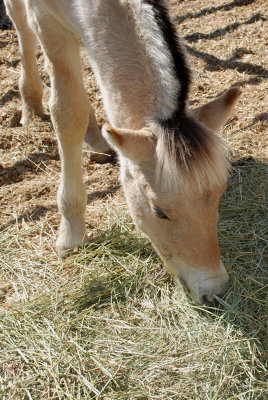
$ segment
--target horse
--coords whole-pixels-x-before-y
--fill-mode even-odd
[[[93,152],[106,153],[112,148],[117,152],[120,164],[120,176],[130,213],[137,227],[147,234],[167,270],[184,284],[194,300],[201,304],[211,304],[216,297],[224,295],[229,285],[229,275],[222,262],[217,236],[218,206],[221,197],[226,190],[229,167],[225,146],[216,132],[228,119],[240,95],[240,88],[231,88],[209,103],[195,109],[190,108],[189,99],[192,82],[192,73],[186,50],[172,20],[167,0],[39,0],[5,0],[7,10],[17,30],[22,62],[20,89],[22,100],[22,125],[29,123],[34,114],[43,114],[42,95],[42,84],[37,70],[35,54],[37,39],[42,47],[51,81],[51,94],[49,105],[53,126],[57,136],[61,162],[61,180],[58,192],[58,207],[61,214],[61,221],[56,246],[60,255],[64,255],[69,250],[88,241],[84,219],[87,200],[86,191],[82,178],[82,146],[84,138]],[[90,63],[101,91],[108,123],[99,129],[94,112],[87,98],[81,73],[80,49],[81,41],[86,48]]]

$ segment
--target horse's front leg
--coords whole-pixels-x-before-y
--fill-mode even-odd
[[[50,101],[50,107],[53,124],[57,133],[61,160],[61,180],[58,192],[58,206],[62,216],[58,238],[56,243],[58,252],[62,255],[68,250],[88,240],[85,231],[84,215],[87,202],[87,198],[82,176],[82,144],[87,129],[89,116],[89,106],[87,98],[85,94],[80,73],[80,68],[71,70],[68,65],[64,67],[56,63],[53,67],[52,88],[52,95]],[[78,51],[75,57],[79,57]]]
[[[58,206],[61,213],[61,222],[56,246],[60,255],[64,255],[69,250],[87,241],[84,218],[87,202],[87,198],[82,176],[82,145],[89,121],[89,112],[90,106],[84,88],[81,72],[79,41],[61,26],[49,15],[46,20],[43,16],[42,21],[37,21],[41,42],[49,62],[49,71],[51,79],[51,95],[49,103],[53,125],[57,135],[61,162],[61,179],[58,194]]]

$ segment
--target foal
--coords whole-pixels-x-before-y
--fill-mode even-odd
[[[58,137],[62,168],[61,181],[58,193],[58,205],[62,216],[57,245],[60,254],[86,241],[84,217],[86,206],[86,191],[82,180],[81,161],[82,142],[85,138],[94,151],[104,152],[108,150],[107,141],[118,153],[120,158],[121,178],[131,215],[137,226],[148,235],[167,269],[184,282],[194,299],[202,304],[213,301],[214,297],[224,293],[228,285],[229,277],[221,261],[217,237],[218,203],[226,188],[228,165],[222,143],[214,132],[227,120],[240,93],[239,89],[231,89],[214,101],[196,110],[190,110],[188,99],[191,82],[191,72],[183,45],[169,16],[167,0],[57,0],[6,0],[7,10],[17,29],[22,58],[22,68],[20,87],[23,104],[21,121],[23,125],[30,121],[33,113],[43,113],[41,83],[35,61],[35,36],[37,36],[45,54],[51,79],[51,97],[49,103],[53,125]],[[79,53],[80,39],[84,43],[93,69],[102,93],[105,108],[110,125],[105,125],[102,131],[104,138],[100,134],[93,111],[86,96],[81,73]]]

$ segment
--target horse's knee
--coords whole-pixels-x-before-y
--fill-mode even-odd
[[[52,121],[59,141],[62,145],[73,145],[82,144],[87,129],[88,121],[88,110],[85,104],[77,102],[70,101],[71,99],[66,97],[62,97],[60,102],[50,101],[50,109]]]

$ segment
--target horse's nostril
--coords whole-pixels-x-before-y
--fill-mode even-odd
[[[207,294],[203,294],[200,299],[202,305],[209,306],[210,306],[214,305],[215,301],[215,299]]]
[[[222,299],[224,297],[225,293],[225,292],[218,295],[213,296],[206,294],[202,295],[201,298],[201,304],[207,306],[211,306],[215,307],[219,306],[221,302],[217,299]]]
[[[209,294],[210,293],[205,293],[201,295],[200,296],[200,301],[202,305],[209,306],[217,307],[218,306],[222,303],[221,300],[222,299],[225,297],[226,293],[230,287],[230,282],[228,279],[223,287],[223,284],[219,293]]]

